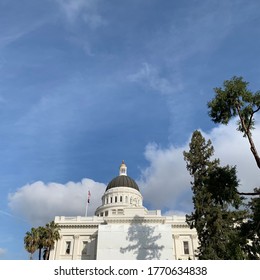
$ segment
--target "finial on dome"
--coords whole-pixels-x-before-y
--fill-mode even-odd
[[[127,165],[126,167],[125,163],[123,159],[122,162],[120,166],[119,175],[121,176],[124,175],[122,176],[127,176]]]

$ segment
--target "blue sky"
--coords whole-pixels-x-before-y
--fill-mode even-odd
[[[242,190],[250,189],[259,182],[259,174],[245,139],[236,130],[235,121],[224,127],[213,124],[208,116],[206,103],[214,97],[213,88],[222,85],[223,81],[235,75],[244,77],[250,84],[250,88],[255,91],[260,89],[260,27],[260,1],[234,0],[203,1],[193,0],[110,0],[0,0],[0,153],[0,259],[27,259],[28,255],[23,248],[24,233],[32,227],[48,222],[56,215],[83,215],[88,190],[92,192],[90,214],[99,206],[106,184],[117,175],[120,163],[124,159],[128,167],[128,174],[138,182],[147,208],[162,209],[166,214],[190,212],[192,208],[189,178],[182,155],[194,130],[201,129],[206,137],[212,139],[216,154],[224,164],[236,164]],[[258,121],[254,135],[256,146],[260,148],[260,138]]]

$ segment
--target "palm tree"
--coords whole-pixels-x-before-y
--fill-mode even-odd
[[[31,231],[26,232],[26,236],[24,238],[25,249],[31,254],[29,259],[32,259],[32,256],[34,252],[38,249],[39,255],[38,259],[41,260],[42,252],[43,248],[44,250],[43,259],[48,261],[50,253],[50,252],[53,247],[54,247],[55,241],[59,240],[60,238],[59,229],[60,229],[58,225],[53,221],[49,223],[44,227],[40,226],[37,228],[31,228]]]
[[[26,236],[24,238],[24,242],[25,248],[30,254],[30,260],[34,259],[33,258],[33,255],[34,253],[37,249],[38,248],[37,241],[38,236],[37,229],[33,228],[32,227],[30,232],[28,231],[26,232]]]
[[[37,231],[37,248],[39,251],[39,255],[38,259],[41,260],[42,250],[45,246],[45,238],[46,232],[45,234],[46,229],[44,227],[40,226],[36,229]]]
[[[50,252],[53,247],[54,247],[55,241],[58,241],[60,238],[59,229],[60,229],[58,225],[53,221],[47,224],[46,225],[45,229],[44,244],[45,249],[44,254],[44,259],[47,260],[49,259]]]

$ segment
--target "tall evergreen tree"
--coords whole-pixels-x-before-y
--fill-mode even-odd
[[[196,228],[198,234],[199,244],[198,259],[243,259],[246,257],[240,246],[243,239],[240,234],[240,226],[246,212],[238,210],[243,201],[237,193],[238,181],[236,175],[236,171],[235,167],[226,166],[224,167],[219,166],[219,159],[211,159],[214,153],[214,149],[209,139],[207,142],[199,131],[195,131],[192,136],[189,152],[184,152],[184,158],[187,164],[187,168],[193,178],[192,186],[194,210],[191,215],[187,215],[186,219],[191,228]]]
[[[248,139],[251,151],[259,169],[260,167],[260,158],[253,140],[252,131],[254,128],[256,114],[260,112],[260,91],[253,92],[248,89],[248,82],[244,81],[242,77],[237,77],[235,76],[229,80],[224,81],[222,88],[218,87],[214,89],[216,95],[209,103],[208,101],[209,114],[212,120],[216,123],[227,124],[233,117],[238,117],[238,125],[237,130],[242,132],[244,136]],[[247,244],[243,248],[249,259],[260,259],[260,191],[260,187],[254,189],[254,192],[236,192],[241,195],[253,196],[255,197],[250,199],[247,205],[249,215],[244,222],[241,229],[241,235]]]

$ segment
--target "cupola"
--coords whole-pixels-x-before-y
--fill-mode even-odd
[[[124,161],[125,160],[123,160],[120,166],[119,172],[119,176],[127,176],[127,167]]]
[[[122,161],[122,162],[119,169],[119,176],[116,177],[111,180],[107,186],[106,191],[113,188],[120,187],[125,187],[132,188],[138,191],[139,191],[139,188],[137,184],[132,178],[127,175],[127,167],[124,161]]]

